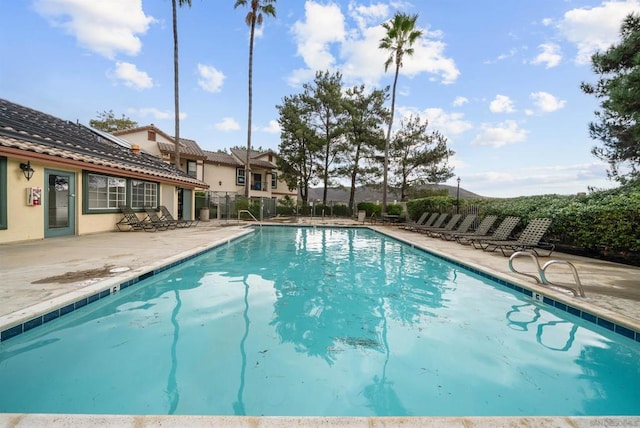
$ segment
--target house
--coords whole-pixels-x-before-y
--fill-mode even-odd
[[[133,144],[138,144],[141,148],[149,153],[160,157],[167,162],[175,163],[175,138],[167,134],[153,125],[151,125],[112,132],[114,135],[124,139]],[[204,167],[203,163],[206,158],[205,154],[195,141],[183,138],[180,138],[179,150],[180,156],[180,169],[192,177],[204,181]]]
[[[116,230],[115,224],[123,217],[118,206],[125,203],[141,213],[144,207],[166,205],[176,218],[195,219],[194,194],[196,189],[207,189],[207,184],[142,149],[138,144],[132,144],[112,135],[4,100],[0,98],[0,243],[5,243]]]
[[[249,155],[250,169],[250,188],[249,197],[254,198],[266,197],[278,199],[288,196],[294,199],[297,197],[297,189],[289,189],[285,181],[279,178],[276,164],[277,154],[271,150],[263,151],[258,151],[252,150]],[[243,193],[246,177],[245,167],[247,151],[243,149],[231,148],[231,155],[239,165],[236,168],[235,183]]]

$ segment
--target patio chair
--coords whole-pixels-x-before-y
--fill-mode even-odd
[[[176,226],[180,228],[189,227],[197,223],[191,220],[181,219],[175,219],[170,212],[166,206],[163,205],[159,206],[161,214],[160,219],[171,222],[175,222]]]
[[[134,211],[130,207],[125,205],[121,205],[120,210],[122,211],[123,217],[121,220],[116,223],[118,230],[123,231],[138,231],[143,230],[149,232],[154,232],[158,230],[166,230],[166,226],[155,224],[151,222],[140,220]]]
[[[438,237],[445,240],[450,240],[445,237],[452,233],[466,233],[476,219],[477,216],[474,214],[467,214],[464,218],[460,223],[456,229],[449,230],[431,231],[430,236],[434,237]]]
[[[440,228],[446,219],[450,215],[447,213],[443,213],[439,214],[434,212],[429,220],[433,219],[432,224],[428,221],[423,225],[419,226],[415,226],[414,231],[422,232],[424,230],[431,228]]]
[[[174,219],[173,221],[161,219],[155,209],[150,207],[145,207],[145,211],[148,216],[142,221],[146,221],[158,225],[166,225],[168,229],[174,229],[177,227],[177,223]]]
[[[504,240],[508,239],[517,225],[520,221],[520,217],[512,216],[507,216],[500,224],[494,232],[490,235],[482,235],[462,236],[455,241],[464,245],[473,245],[477,249],[482,249],[481,242],[488,240]]]
[[[487,235],[489,231],[497,219],[497,215],[489,215],[484,218],[476,230],[472,232],[467,231],[463,232],[457,230],[445,233],[443,232],[440,236],[442,239],[451,241],[461,239],[465,237],[472,236],[483,236]]]
[[[429,214],[428,212],[424,212],[416,221],[409,221],[403,225],[400,226],[401,229],[410,230],[414,227],[412,226],[418,226],[423,224],[427,218],[428,218]]]
[[[535,218],[530,221],[517,239],[513,240],[489,240],[482,242],[482,249],[486,251],[493,251],[500,249],[504,256],[508,256],[517,251],[532,251],[536,256],[540,256],[537,250],[542,249],[549,252],[543,256],[549,257],[555,248],[555,244],[540,242],[553,221],[549,218]]]
[[[451,231],[456,225],[460,220],[463,216],[460,214],[454,214],[450,219],[447,224],[443,227],[436,227],[424,228],[419,231],[426,234],[432,237],[439,232],[444,231]]]

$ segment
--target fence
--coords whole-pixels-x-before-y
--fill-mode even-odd
[[[249,210],[258,220],[262,220],[276,216],[276,200],[271,198],[248,198],[229,192],[222,192],[206,191],[206,192],[197,192],[195,204],[197,213],[200,213],[203,208],[209,208],[209,219],[233,220],[238,218],[238,211],[243,210]]]

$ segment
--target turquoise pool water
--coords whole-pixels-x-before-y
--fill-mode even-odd
[[[639,415],[640,344],[580,319],[548,307],[443,260],[367,229],[264,227],[249,236],[225,245],[26,333],[0,343],[0,412],[249,415],[405,415],[409,416],[516,415]]]

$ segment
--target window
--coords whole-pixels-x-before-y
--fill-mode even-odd
[[[243,168],[237,168],[236,171],[236,184],[239,185],[244,185],[245,183],[245,169]]]
[[[7,229],[8,226],[7,221],[7,159],[4,157],[0,157],[0,229]]]
[[[276,172],[272,172],[271,175],[271,188],[273,189],[277,189],[277,174]]]
[[[93,210],[116,209],[121,205],[126,203],[126,179],[122,178],[108,176],[89,173],[87,175],[88,186],[87,197],[87,206],[89,211]]]
[[[190,177],[197,178],[197,165],[195,161],[188,160],[187,163],[187,173]]]
[[[157,208],[159,204],[159,184],[155,182],[119,177],[110,176],[84,171],[83,176],[84,185],[83,188],[84,195],[83,200],[83,213],[88,214],[94,214],[114,212],[120,212],[120,205],[128,205],[137,210],[141,210],[146,207],[150,207]]]
[[[158,186],[156,183],[139,180],[131,180],[131,207],[134,209],[141,209],[145,207],[149,207],[156,208],[158,204]]]
[[[148,141],[156,141],[156,132],[152,130],[148,130],[148,138],[147,136]]]

